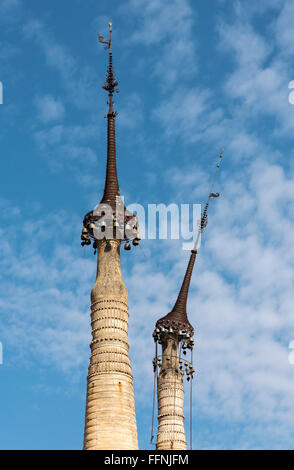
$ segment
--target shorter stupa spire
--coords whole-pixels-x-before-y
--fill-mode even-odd
[[[183,379],[186,372],[187,381],[191,381],[190,404],[190,446],[192,450],[192,381],[195,370],[193,366],[194,330],[188,319],[186,308],[189,289],[201,234],[207,225],[207,215],[209,204],[211,198],[219,197],[219,193],[212,192],[215,180],[221,161],[223,152],[221,152],[205,207],[200,220],[196,240],[192,250],[180,291],[173,309],[166,315],[157,321],[153,335],[155,343],[155,356],[153,360],[154,376],[154,398],[153,402],[155,405],[155,392],[157,384],[158,412],[158,429],[156,446],[157,450],[183,450],[187,448],[185,434],[183,409],[184,397],[184,388]],[[154,405],[153,407],[151,443],[153,439]],[[158,343],[162,349],[162,356],[158,356]],[[190,360],[186,358],[187,350],[190,350]]]

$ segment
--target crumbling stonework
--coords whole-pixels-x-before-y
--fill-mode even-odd
[[[178,352],[179,344],[177,334],[168,334],[162,340],[162,364],[158,379],[158,430],[156,446],[156,450],[186,450],[186,445],[183,408],[184,396],[183,374],[179,367],[179,359]]]

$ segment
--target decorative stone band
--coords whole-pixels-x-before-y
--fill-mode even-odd
[[[176,335],[166,335],[162,342],[162,365],[158,380],[158,431],[157,436],[156,449],[161,450],[186,450],[186,445],[184,422],[183,406],[184,400],[184,393],[183,376],[179,368],[178,359],[178,341]]]

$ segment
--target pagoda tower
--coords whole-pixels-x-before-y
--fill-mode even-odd
[[[109,23],[110,34],[107,40],[98,34],[98,40],[106,45],[104,49],[109,49],[109,61],[104,88],[108,93],[107,134],[107,163],[104,193],[101,201],[96,208],[84,216],[82,235],[82,245],[93,245],[97,258],[97,277],[91,292],[91,316],[92,338],[90,345],[91,353],[87,381],[87,394],[85,420],[84,450],[109,449],[138,449],[138,445],[132,374],[129,355],[128,332],[128,293],[121,274],[120,254],[121,244],[125,241],[125,250],[131,249],[130,240],[135,246],[139,244],[138,223],[137,218],[125,209],[123,201],[120,195],[116,164],[115,119],[117,114],[113,108],[113,95],[117,90],[118,83],[113,70],[111,43],[112,23]]]
[[[175,304],[171,312],[157,321],[153,335],[156,345],[156,354],[153,362],[155,375],[157,382],[158,420],[158,429],[156,445],[156,450],[183,450],[187,449],[185,434],[183,406],[184,402],[184,376],[183,365],[186,366],[187,379],[192,381],[194,371],[192,361],[192,352],[194,344],[194,330],[188,319],[186,309],[189,287],[197,253],[197,250],[192,250],[182,285]],[[184,357],[189,349],[191,352],[190,362],[182,358],[182,353]],[[162,356],[157,355],[158,342],[161,346],[162,350]],[[159,375],[156,374],[159,368]]]
[[[212,193],[215,180],[221,161],[223,152],[221,152],[211,186],[209,196],[200,219],[196,240],[190,256],[180,291],[173,309],[166,315],[157,321],[153,335],[155,343],[155,356],[153,360],[154,382],[153,416],[154,418],[155,392],[157,386],[158,418],[158,428],[156,446],[156,450],[185,450],[187,446],[185,432],[183,407],[184,403],[184,375],[190,383],[190,446],[192,450],[192,383],[195,370],[193,365],[194,329],[187,318],[187,303],[189,288],[199,245],[201,233],[207,225],[207,215],[209,204],[211,198],[219,197],[219,193]],[[161,345],[162,355],[158,355],[158,345]],[[151,443],[153,439],[153,417],[152,426]],[[189,350],[191,355],[186,357]]]

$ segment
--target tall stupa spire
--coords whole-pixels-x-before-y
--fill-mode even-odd
[[[107,163],[104,194],[102,200],[93,211],[88,212],[84,218],[82,234],[82,245],[89,245],[93,242],[94,250],[98,251],[96,280],[91,292],[91,320],[92,334],[90,362],[87,380],[87,398],[85,418],[84,450],[109,449],[138,449],[137,431],[134,400],[132,369],[130,363],[128,337],[128,293],[121,274],[120,253],[121,242],[125,241],[125,248],[130,250],[130,240],[137,246],[140,238],[137,230],[138,222],[134,215],[126,211],[119,190],[116,166],[115,131],[115,120],[116,114],[113,110],[113,94],[118,84],[113,71],[111,45],[112,24],[109,22],[109,40],[98,35],[98,41],[104,43],[109,51],[109,62],[104,89],[108,92]]]
[[[188,319],[186,308],[190,283],[197,254],[201,234],[207,224],[207,215],[210,199],[215,197],[219,197],[219,193],[212,193],[215,180],[221,161],[223,152],[221,152],[206,204],[200,220],[196,240],[189,259],[182,285],[173,309],[168,314],[157,321],[153,335],[155,343],[155,356],[153,361],[154,375],[154,393],[157,384],[158,414],[158,429],[156,445],[157,450],[185,450],[187,447],[185,433],[183,408],[184,398],[184,374],[191,383],[191,398],[192,396],[192,383],[194,372],[193,364],[194,330]],[[192,416],[192,401],[191,399],[190,422],[190,447],[192,448],[191,430]],[[162,356],[158,355],[158,343],[162,348]],[[186,358],[187,350],[190,350],[190,360]],[[153,419],[152,425],[151,442],[153,439]]]

